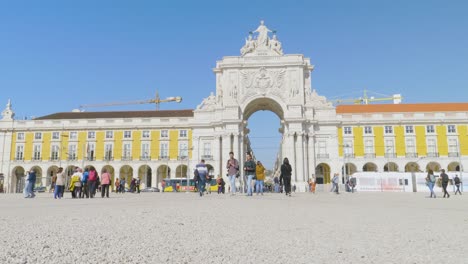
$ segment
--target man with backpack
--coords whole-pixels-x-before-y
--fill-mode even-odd
[[[456,188],[455,194],[456,196],[458,192],[461,196],[462,194],[460,190],[460,186],[461,182],[459,177],[458,176],[457,174],[454,179],[454,182],[457,189]]]
[[[442,187],[444,195],[444,198],[450,198],[450,196],[448,192],[447,193],[447,188],[449,180],[449,178],[447,174],[446,174],[444,169],[442,169],[441,172],[440,176],[442,180]]]

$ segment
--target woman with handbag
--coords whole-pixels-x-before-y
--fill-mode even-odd
[[[285,192],[288,197],[288,194],[291,198],[291,182],[292,168],[289,162],[288,158],[284,158],[283,163],[281,166],[281,169],[280,182],[282,182],[285,188]]]

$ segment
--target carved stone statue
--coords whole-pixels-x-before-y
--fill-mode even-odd
[[[208,110],[214,109],[216,105],[216,98],[212,92],[210,95],[210,96],[204,99],[203,100],[201,104],[197,106],[197,109],[201,109]]]
[[[273,32],[267,28],[264,24],[264,23],[263,19],[260,23],[260,26],[254,31],[252,32],[256,32],[259,33],[257,39],[257,46],[268,46],[269,39],[268,34],[268,32]]]
[[[241,51],[241,56],[245,56],[244,55],[255,50],[256,44],[254,40],[252,38],[252,34],[249,34],[248,40],[247,38],[246,41],[245,45],[241,48],[240,53]]]
[[[282,47],[281,43],[277,38],[276,34],[274,34],[272,39],[270,41],[270,48],[277,53],[279,54],[277,55],[283,55]]]

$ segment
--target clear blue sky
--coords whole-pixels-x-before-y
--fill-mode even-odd
[[[146,99],[153,97],[157,88],[162,97],[180,95],[185,100],[180,104],[164,104],[161,109],[181,109],[194,108],[216,88],[213,70],[216,61],[227,55],[237,55],[249,31],[256,28],[262,18],[269,28],[275,29],[286,53],[305,54],[316,67],[312,76],[312,86],[322,95],[332,98],[358,97],[364,89],[387,95],[402,93],[405,103],[430,102],[468,102],[468,1],[372,1],[222,1],[88,1],[19,1],[0,1],[0,104],[1,110],[10,97],[18,118],[44,115],[56,112],[69,111],[81,104]],[[253,145],[259,159],[271,167],[277,148],[279,119],[271,112],[257,112],[249,120]],[[152,105],[99,109],[101,110],[154,109]]]

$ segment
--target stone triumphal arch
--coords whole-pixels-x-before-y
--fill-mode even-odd
[[[246,120],[255,112],[261,110],[268,110],[274,112],[281,120],[281,129],[283,136],[279,147],[278,162],[287,156],[293,167],[293,181],[298,183],[307,181],[310,176],[316,172],[316,143],[318,138],[323,138],[328,142],[337,145],[336,132],[337,125],[335,108],[323,96],[319,96],[311,85],[311,74],[314,68],[309,59],[299,54],[283,54],[282,45],[274,31],[269,29],[262,21],[259,27],[250,33],[240,51],[240,56],[228,56],[217,62],[214,71],[216,78],[216,92],[205,98],[195,111],[193,136],[194,158],[203,158],[202,152],[203,144],[210,142],[214,143],[212,158],[215,169],[222,173],[226,172],[224,162],[228,157],[229,151],[234,151],[241,164],[245,159],[248,143]],[[338,164],[327,164],[335,168]]]

